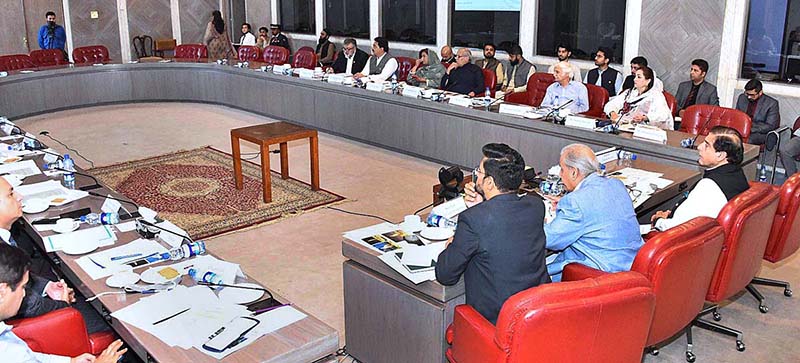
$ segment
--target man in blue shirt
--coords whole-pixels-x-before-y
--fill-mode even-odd
[[[562,149],[559,163],[561,171],[560,175],[568,194],[554,201],[556,212],[555,218],[544,226],[547,242],[547,249],[560,252],[549,257],[547,267],[553,281],[560,281],[562,271],[565,265],[575,262],[607,272],[616,272],[629,270],[635,256],[643,242],[640,235],[639,226],[628,191],[621,181],[599,175],[600,166],[593,151],[587,145],[573,144]]]
[[[4,243],[0,243],[0,349],[3,353],[3,362],[42,362],[87,363],[91,362],[98,363],[115,363],[128,349],[120,349],[123,343],[118,340],[112,343],[97,357],[90,354],[83,354],[73,358],[62,356],[33,352],[24,341],[14,334],[11,326],[5,324],[5,320],[17,314],[18,310],[25,295],[25,286],[29,280],[30,258],[21,250]],[[54,339],[74,339],[75,337],[62,336],[58,338],[54,334]]]
[[[588,111],[589,107],[588,102],[588,92],[586,86],[580,82],[576,81],[571,81],[573,71],[569,64],[565,62],[558,62],[554,68],[554,72],[555,82],[548,87],[544,98],[541,107],[548,107],[552,108],[560,106],[570,100],[575,101],[566,107],[571,113],[579,113]]]
[[[42,26],[39,30],[38,35],[38,42],[40,49],[59,49],[64,50],[66,42],[66,33],[63,27],[56,24],[56,14],[49,10],[46,14],[47,24]]]

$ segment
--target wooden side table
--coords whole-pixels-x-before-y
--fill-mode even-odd
[[[234,129],[231,130],[231,142],[234,165],[234,176],[237,189],[243,189],[243,182],[240,145],[241,139],[260,145],[263,187],[263,199],[266,204],[272,202],[269,152],[269,145],[280,144],[281,176],[282,180],[289,178],[288,152],[288,142],[306,138],[310,140],[311,182],[312,190],[319,190],[319,159],[318,136],[317,131],[286,122],[271,123]]]

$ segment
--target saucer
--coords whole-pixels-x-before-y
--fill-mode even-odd
[[[114,288],[120,288],[137,283],[140,279],[140,275],[131,271],[122,271],[114,274],[108,278],[107,278],[105,282],[107,286]]]
[[[41,213],[48,209],[50,205],[48,201],[46,200],[34,198],[35,199],[29,199],[24,201],[23,212],[29,214]]]
[[[421,222],[415,223],[407,223],[403,222],[399,224],[400,229],[404,231],[414,233],[414,232],[418,232],[425,228],[426,224],[420,221]]]
[[[58,233],[69,233],[76,230],[80,227],[80,221],[76,221],[78,220],[74,221],[72,227],[68,229],[63,230],[58,228],[58,226],[53,227],[53,231],[57,232]]]
[[[448,239],[454,235],[454,230],[448,228],[436,227],[426,227],[421,230],[420,235],[424,238],[431,241],[442,241]]]

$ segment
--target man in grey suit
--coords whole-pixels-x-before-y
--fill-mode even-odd
[[[749,80],[744,88],[745,92],[739,96],[736,105],[736,109],[744,112],[750,116],[752,120],[752,125],[751,132],[748,143],[757,145],[761,145],[765,144],[769,132],[779,127],[780,121],[779,103],[776,99],[764,94],[762,83],[756,79]]]
[[[681,82],[675,95],[677,102],[678,116],[682,117],[685,109],[690,106],[698,104],[704,104],[718,106],[719,100],[716,86],[710,83],[705,80],[709,66],[708,62],[702,59],[696,59],[691,62],[690,74],[690,81]]]

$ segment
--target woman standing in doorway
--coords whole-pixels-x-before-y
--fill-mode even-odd
[[[212,12],[212,19],[208,24],[204,38],[204,43],[207,47],[209,59],[213,61],[225,58],[236,58],[236,53],[230,40],[228,34],[225,24],[220,11],[216,10]]]

